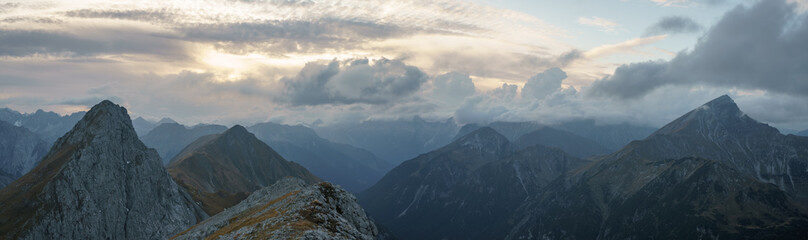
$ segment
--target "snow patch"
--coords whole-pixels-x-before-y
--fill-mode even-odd
[[[416,190],[416,192],[413,198],[413,199],[406,209],[401,212],[396,218],[401,218],[399,217],[405,216],[409,208],[420,199],[423,194],[428,188],[428,186],[422,185]]]
[[[698,110],[703,110],[705,111],[710,110],[710,106],[709,106],[705,104],[698,108]]]
[[[523,189],[528,196],[529,194],[529,193],[524,183],[523,179],[521,175],[520,168],[520,164],[519,166],[518,162],[514,162],[512,165],[516,173],[516,177],[517,177]]]
[[[18,121],[15,121],[13,125],[17,127],[21,127],[22,125],[21,121],[20,120],[16,120]]]

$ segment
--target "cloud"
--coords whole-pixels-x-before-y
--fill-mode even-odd
[[[692,5],[702,3],[700,4],[705,4],[709,6],[719,5],[724,3],[727,1],[725,0],[651,0],[651,1],[656,3],[659,5],[669,7],[687,7]]]
[[[653,43],[666,39],[668,37],[665,35],[659,35],[655,36],[631,39],[626,41],[615,44],[609,44],[596,47],[587,51],[583,55],[589,59],[593,59],[607,56],[612,54],[623,53],[640,53],[642,52],[636,49],[639,47],[646,46]]]
[[[620,25],[610,20],[598,17],[581,17],[578,19],[578,23],[583,25],[599,27],[603,32],[615,32],[616,28]]]
[[[316,63],[308,63],[297,76],[281,80],[285,88],[285,94],[275,100],[295,105],[351,104],[355,103],[382,104],[397,100],[410,95],[419,89],[428,76],[416,67],[406,65],[402,61],[384,59],[376,60],[372,64],[366,59],[358,59],[360,60],[332,61],[326,64]]]
[[[559,68],[551,68],[530,78],[525,84],[522,90],[522,98],[528,98],[543,99],[551,94],[560,90],[562,81],[567,78],[567,74]]]
[[[433,90],[432,91],[432,97],[441,101],[449,103],[453,103],[459,101],[461,101],[467,97],[475,94],[476,88],[472,80],[467,73],[449,72],[435,77],[432,81]]]
[[[591,94],[627,99],[643,96],[653,90],[666,85],[683,85],[687,86],[706,85],[752,90],[761,90],[798,96],[808,96],[808,43],[808,15],[796,13],[796,4],[790,4],[783,0],[761,1],[750,7],[739,6],[730,11],[705,34],[690,52],[681,52],[670,61],[658,61],[630,64],[619,67],[612,76],[608,76],[595,82],[592,87]]]
[[[77,36],[70,33],[54,31],[34,30],[14,30],[0,29],[0,51],[0,56],[6,56],[19,57],[37,55],[50,55],[70,57],[82,57],[106,54],[121,54],[125,53],[136,54],[147,54],[160,55],[172,58],[181,58],[186,57],[186,47],[175,41],[158,36],[154,36],[140,32],[135,29],[123,28],[98,37],[88,36]]]
[[[703,27],[691,18],[680,16],[669,16],[661,19],[656,23],[648,27],[645,31],[645,36],[650,36],[664,34],[673,34],[690,33],[694,33],[700,31]]]

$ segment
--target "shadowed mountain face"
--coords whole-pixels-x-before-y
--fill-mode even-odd
[[[26,173],[37,165],[47,151],[49,146],[35,134],[25,128],[15,126],[0,120],[0,189]]]
[[[327,181],[343,186],[347,190],[354,192],[362,191],[378,181],[392,167],[390,163],[380,159],[368,151],[345,144],[331,142],[318,136],[312,129],[302,126],[293,126],[270,123],[262,123],[249,127],[249,130],[287,159],[300,164],[316,175]]]
[[[162,123],[153,129],[143,137],[143,143],[147,145],[148,147],[153,148],[158,152],[164,161],[164,165],[168,165],[170,161],[174,158],[189,144],[203,136],[221,133],[228,129],[227,127],[219,125],[199,125],[189,128],[174,122],[175,123]]]
[[[535,145],[542,145],[561,149],[571,155],[581,158],[591,157],[589,156],[607,154],[612,152],[605,147],[590,139],[578,136],[569,132],[555,129],[541,124],[530,122],[493,122],[487,126],[504,135],[508,140],[513,142],[519,148],[526,148]],[[477,124],[468,124],[460,130],[460,133],[468,133],[479,128]]]
[[[493,129],[504,136],[510,141],[516,141],[520,137],[526,134],[539,130],[546,128],[546,126],[538,123],[530,122],[494,122],[485,126],[481,126],[477,124],[469,124],[465,125],[460,129],[455,137],[455,139],[459,138],[468,134],[482,127],[489,127]]]
[[[85,112],[77,112],[69,115],[61,116],[57,113],[40,110],[30,114],[24,114],[5,108],[0,110],[0,121],[5,121],[14,125],[24,127],[35,133],[49,145],[52,145],[56,140],[67,132],[84,116]]]
[[[545,127],[523,135],[516,140],[515,143],[519,148],[524,148],[536,145],[540,145],[559,148],[569,154],[580,158],[584,158],[597,155],[602,155],[610,153],[611,151],[590,139],[585,138],[563,131],[547,127]]]
[[[541,236],[553,239],[651,239],[655,238],[714,239],[805,239],[808,219],[805,208],[800,202],[805,196],[806,138],[780,135],[777,130],[756,121],[743,114],[728,96],[722,96],[686,114],[662,128],[644,140],[635,142],[589,166],[558,179],[537,195],[536,200],[524,203],[518,212],[525,213],[514,227],[502,224],[510,240],[533,236]]]
[[[457,133],[458,127],[451,118],[443,122],[430,122],[417,117],[410,120],[380,121],[366,121],[358,124],[321,127],[315,130],[325,138],[335,142],[344,143],[361,148],[366,149],[375,155],[395,165],[424,153],[437,149],[451,142]]]
[[[135,130],[138,135],[139,136],[143,136],[147,134],[157,126],[158,124],[148,121],[141,117],[139,117],[131,121]]]
[[[270,185],[279,180],[286,177],[297,177],[310,184],[320,182],[318,178],[298,164],[286,160],[263,142],[259,140],[242,126],[236,125],[223,133],[205,136],[192,143],[181,152],[168,166],[168,171],[177,182],[188,190],[197,202],[201,202],[204,209],[210,214],[215,214],[237,203],[252,192]]]
[[[155,151],[146,147],[137,137],[125,109],[108,101],[103,101],[91,109],[74,128],[57,141],[43,159],[33,170],[0,191],[0,238],[31,239],[164,239],[193,225],[208,216],[193,201],[190,196],[173,181],[163,167],[160,159]]]
[[[590,139],[607,148],[613,151],[618,150],[632,141],[644,139],[658,129],[640,125],[626,124],[628,123],[619,124],[598,124],[593,120],[579,120],[577,121],[570,121],[551,126],[554,128],[572,133],[576,135]]]
[[[440,239],[497,238],[503,235],[494,235],[494,222],[510,221],[515,209],[553,179],[566,172],[588,162],[571,156],[558,149],[545,147],[538,145],[519,150],[502,135],[490,128],[485,127],[472,132],[444,147],[403,163],[392,170],[375,185],[360,195],[360,202],[371,215],[390,230],[395,236],[407,239]]]
[[[376,239],[377,230],[373,223],[365,214],[352,195],[339,187],[326,182],[310,185],[299,179],[293,178],[286,178],[253,193],[245,200],[236,205],[181,233],[174,239],[346,239],[369,240]]]

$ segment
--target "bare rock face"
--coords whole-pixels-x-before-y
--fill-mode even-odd
[[[326,182],[310,185],[306,185],[304,181],[296,178],[285,178],[272,185],[255,192],[239,204],[218,214],[174,237],[176,239],[359,239],[375,239],[378,233],[377,229],[373,223],[365,214],[362,208],[357,204],[354,196],[339,187]]]
[[[208,217],[170,177],[156,151],[149,149],[138,139],[126,110],[110,101],[103,101],[92,108],[74,128],[58,140],[39,164],[30,172],[0,191],[0,238],[9,239],[165,239]]]

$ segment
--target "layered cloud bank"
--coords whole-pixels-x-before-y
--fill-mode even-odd
[[[680,12],[653,19],[633,30],[618,18],[605,18],[598,15],[573,16],[568,23],[582,25],[598,36],[620,39],[581,44],[582,35],[576,30],[553,25],[533,15],[483,4],[450,0],[434,1],[208,1],[191,6],[180,1],[168,1],[144,3],[122,1],[113,3],[89,1],[67,2],[35,1],[0,3],[0,105],[29,112],[43,106],[63,113],[80,110],[102,99],[115,99],[128,107],[133,115],[156,119],[166,115],[184,122],[250,123],[266,121],[328,124],[368,120],[420,117],[436,120],[452,117],[458,122],[519,121],[559,122],[571,119],[594,118],[604,122],[629,122],[658,125],[722,93],[731,95],[757,119],[797,129],[808,128],[808,109],[801,107],[808,97],[808,26],[801,1],[770,0],[734,7],[714,24]],[[665,9],[730,7],[735,1],[646,1],[626,4],[648,4]],[[666,42],[689,37],[699,40],[691,47],[677,53],[664,49]]]

